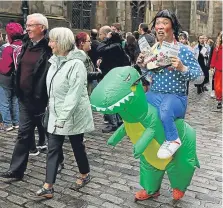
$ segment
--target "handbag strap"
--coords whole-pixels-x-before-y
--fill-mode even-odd
[[[52,83],[53,80],[58,71],[62,68],[65,63],[66,62],[63,62],[60,67],[59,67],[55,73],[52,77],[49,88],[49,96],[48,96],[50,99],[50,94]]]

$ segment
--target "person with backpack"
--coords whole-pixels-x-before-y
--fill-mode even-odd
[[[14,80],[14,76],[16,68],[17,63],[16,62],[18,56],[21,50],[22,44],[22,40],[21,40],[23,33],[23,29],[21,25],[17,23],[13,22],[6,25],[6,31],[8,39],[8,44],[3,48],[2,55],[0,59],[0,100],[1,98],[0,106],[0,110],[2,117],[3,123],[0,127],[1,130],[6,131],[10,131],[14,129],[18,129],[19,124],[18,101],[15,92]]]

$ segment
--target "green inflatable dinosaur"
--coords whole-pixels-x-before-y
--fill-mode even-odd
[[[196,135],[195,130],[182,119],[175,120],[176,124],[182,144],[182,145],[172,158],[163,160],[157,157],[157,152],[160,146],[165,140],[164,130],[161,121],[159,120],[156,108],[148,103],[142,86],[141,81],[134,82],[140,78],[140,76],[134,68],[128,66],[115,68],[109,72],[94,90],[90,98],[93,111],[94,110],[106,114],[112,114],[117,113],[122,117],[124,124],[118,128],[108,140],[108,144],[114,146],[119,142],[127,135],[130,139],[134,146],[133,150],[135,159],[140,157],[140,185],[145,189],[136,193],[135,200],[144,200],[153,197],[157,197],[165,171],[167,172],[173,191],[173,198],[177,200],[183,197],[184,193],[189,185],[195,170],[196,166],[199,167],[199,164],[196,153]]]

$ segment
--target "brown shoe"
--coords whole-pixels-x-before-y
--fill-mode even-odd
[[[41,197],[49,199],[53,198],[54,190],[53,188],[47,189],[46,190],[43,186],[41,189],[36,192],[36,196],[39,197]]]

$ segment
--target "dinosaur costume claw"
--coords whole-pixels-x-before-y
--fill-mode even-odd
[[[165,136],[163,126],[158,116],[158,113],[155,107],[148,103],[140,80],[136,84],[135,80],[139,80],[140,76],[136,70],[129,66],[124,67],[118,67],[111,70],[96,87],[93,91],[90,98],[92,107],[92,109],[100,112],[104,114],[113,114],[118,113],[122,118],[124,124],[116,130],[112,136],[108,139],[108,144],[114,146],[121,142],[124,137],[128,136],[133,145],[133,153],[135,158],[140,158],[140,185],[144,188],[143,192],[136,193],[136,200],[143,200],[151,197],[158,196],[159,192],[156,191],[160,189],[164,173],[167,172],[173,192],[173,197],[177,200],[183,197],[186,190],[190,183],[196,167],[199,167],[199,165],[196,153],[196,135],[195,130],[182,119],[175,120],[175,122],[182,145],[176,152],[173,157],[166,159],[161,159],[157,157],[157,153],[160,147],[165,141]],[[150,195],[146,193],[156,193],[156,195]]]

